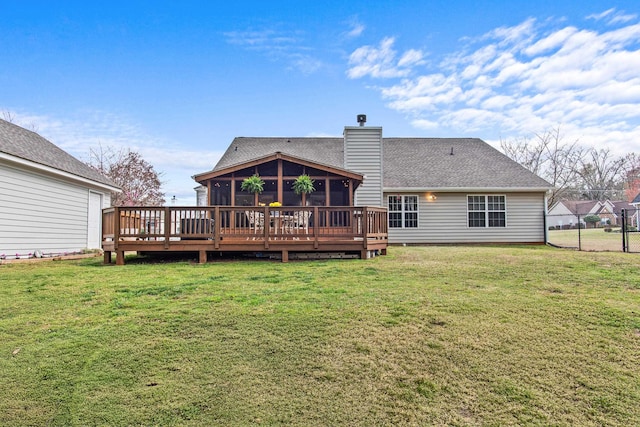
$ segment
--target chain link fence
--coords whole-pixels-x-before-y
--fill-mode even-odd
[[[625,252],[629,252],[640,253],[640,210],[636,208],[637,209],[626,209],[622,211],[623,225],[623,246]]]
[[[594,215],[577,215],[569,213],[558,215],[546,215],[547,243],[558,247],[575,249],[585,251],[609,251],[640,252],[640,234],[638,232],[639,209],[623,209],[623,210],[599,217],[594,223]]]

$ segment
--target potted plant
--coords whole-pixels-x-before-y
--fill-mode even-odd
[[[241,190],[249,192],[255,194],[254,202],[257,206],[257,196],[264,191],[264,185],[265,183],[259,175],[255,174],[252,176],[244,179],[241,184]]]
[[[296,178],[292,186],[293,191],[298,195],[303,194],[303,205],[306,198],[306,194],[309,194],[315,191],[314,182],[308,174],[303,174]]]

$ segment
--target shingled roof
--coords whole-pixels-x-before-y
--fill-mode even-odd
[[[216,165],[213,171],[221,170],[267,156],[278,152],[302,159],[333,167],[344,168],[343,138],[317,137],[290,137],[236,137]]]
[[[15,157],[39,164],[111,187],[117,188],[116,184],[84,163],[64,151],[49,141],[38,134],[11,123],[4,120],[0,119],[0,153],[5,153]]]
[[[547,190],[552,186],[547,182],[478,138],[383,138],[383,185],[385,189],[424,189],[439,190],[478,189],[482,188],[493,189]],[[267,156],[276,152],[321,164],[344,169],[344,151],[343,138],[245,137],[236,137],[213,170],[220,170]]]

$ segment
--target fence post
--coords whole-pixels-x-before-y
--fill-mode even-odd
[[[626,238],[627,238],[626,209],[622,209],[621,212],[622,230],[621,228],[622,240],[622,250],[623,252],[627,252],[628,250]]]
[[[581,251],[581,230],[582,226],[581,225],[580,214],[577,214],[578,226],[578,250]],[[585,226],[586,228],[586,224],[585,222]]]

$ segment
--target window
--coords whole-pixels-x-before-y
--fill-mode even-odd
[[[506,227],[506,207],[505,196],[501,195],[468,195],[468,227]]]
[[[418,196],[412,195],[406,195],[404,196],[397,195],[393,196],[388,196],[389,227],[394,228],[418,228]]]

